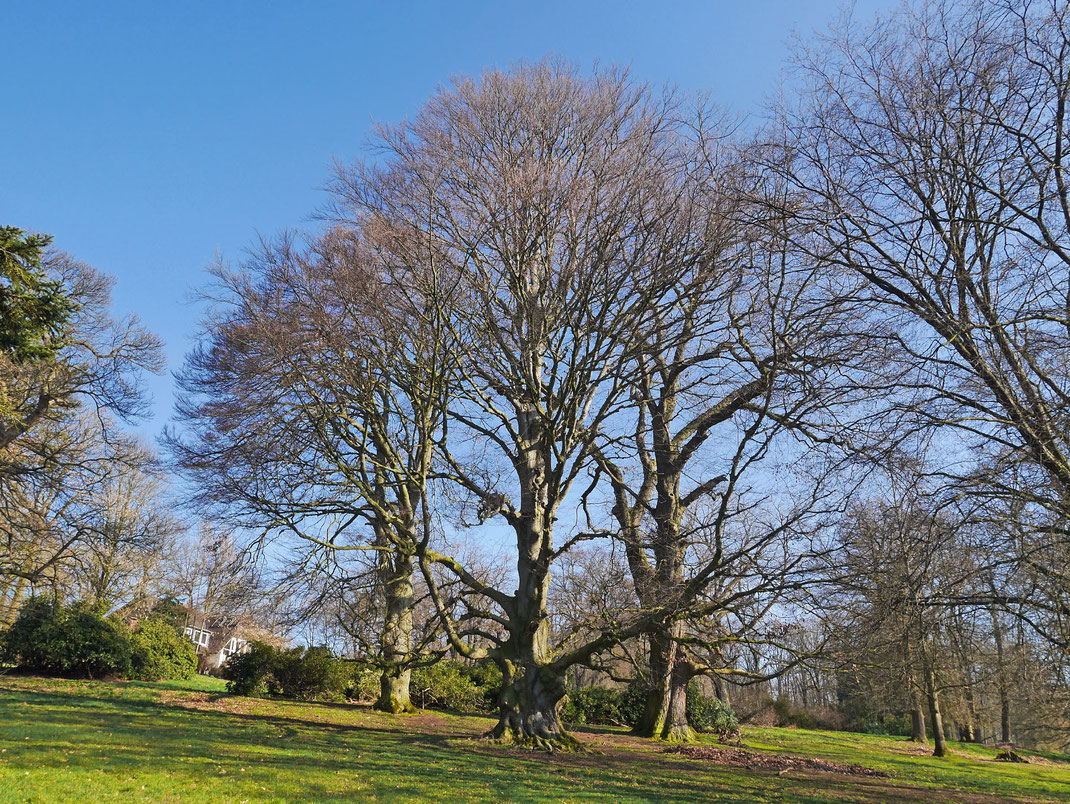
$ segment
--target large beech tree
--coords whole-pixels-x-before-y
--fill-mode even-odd
[[[564,670],[617,638],[603,633],[591,640],[551,642],[548,601],[553,563],[582,533],[574,527],[561,542],[556,522],[593,456],[597,434],[619,409],[633,363],[630,352],[637,332],[658,324],[654,311],[665,302],[683,267],[706,245],[691,230],[704,224],[695,199],[701,194],[710,121],[702,108],[692,110],[670,94],[658,95],[614,70],[583,77],[565,64],[543,63],[458,81],[434,96],[409,122],[380,130],[378,163],[341,169],[333,186],[338,198],[334,211],[338,219],[407,233],[394,259],[411,264],[411,272],[446,277],[452,293],[437,302],[453,359],[441,480],[465,490],[477,521],[500,520],[513,531],[516,551],[515,591],[479,583],[456,558],[425,549],[420,556],[433,593],[430,565],[438,563],[471,587],[468,614],[462,623],[446,622],[454,647],[464,655],[494,659],[505,675],[496,738],[550,747],[573,746],[556,714],[565,691]],[[490,641],[491,647],[472,647],[465,639],[467,629]],[[479,619],[493,627],[476,629]]]
[[[711,665],[680,645],[688,626],[681,614],[692,610],[736,620],[721,631],[722,640],[756,639],[754,620],[726,617],[747,603],[766,612],[773,598],[799,584],[807,564],[804,538],[797,552],[782,546],[828,504],[825,478],[809,475],[807,488],[790,501],[785,489],[759,488],[776,461],[769,458],[779,436],[787,436],[796,450],[833,440],[847,418],[833,410],[848,407],[855,397],[842,379],[842,369],[867,343],[851,334],[839,282],[791,244],[779,186],[754,175],[746,156],[725,145],[725,153],[710,152],[702,215],[689,234],[696,240],[671,302],[657,312],[658,325],[637,332],[627,411],[602,437],[596,457],[613,490],[613,515],[642,609],[666,611],[651,630],[647,706],[636,731],[645,736],[687,740],[692,734],[686,718],[686,689],[695,673],[733,673],[732,667]],[[785,513],[778,518],[753,517],[762,500],[776,503]],[[704,641],[693,628],[686,635],[694,645]],[[768,560],[782,552],[782,562]]]
[[[383,597],[379,652],[369,657],[381,666],[382,691],[376,707],[392,712],[411,711],[409,673],[421,654],[412,647],[416,544],[424,539],[420,518],[443,412],[442,355],[434,308],[415,308],[414,300],[434,300],[434,291],[413,285],[377,258],[374,248],[359,234],[333,231],[302,248],[289,236],[265,245],[238,270],[216,270],[224,293],[206,322],[203,342],[189,357],[178,382],[185,393],[178,409],[184,430],[168,439],[180,467],[197,482],[199,500],[262,533],[261,543],[285,544],[291,565],[317,581],[362,572],[370,561]]]

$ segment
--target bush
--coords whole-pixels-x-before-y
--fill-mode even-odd
[[[777,719],[776,726],[792,726],[805,729],[842,730],[845,726],[846,720],[842,714],[828,707],[818,707],[807,709],[795,706],[786,698],[782,696],[773,703],[772,707]]]
[[[881,715],[873,714],[865,715],[859,724],[859,730],[869,734],[887,736],[910,736],[912,732],[911,722],[909,715],[897,715],[886,713]]]
[[[623,689],[590,687],[570,692],[561,710],[561,717],[564,723],[571,726],[587,724],[637,726],[645,709],[646,693],[641,684],[634,683]],[[686,713],[689,722],[693,730],[718,734],[723,738],[734,738],[738,733],[738,723],[730,707],[715,697],[705,695],[693,680],[688,688]]]
[[[688,686],[686,708],[687,719],[692,729],[699,732],[716,733],[722,740],[737,739],[739,734],[739,724],[731,708],[715,696],[709,696],[702,692],[696,682],[692,681]]]
[[[587,687],[569,693],[561,710],[560,717],[565,724],[571,726],[592,724],[613,725],[635,725],[624,721],[621,704],[624,696],[620,690],[600,687]]]
[[[380,694],[380,671],[373,667],[361,664],[354,664],[350,669],[343,693],[346,698],[351,700],[370,701],[377,699]]]
[[[65,607],[46,599],[33,598],[24,605],[14,623],[2,638],[4,658],[23,670],[45,674],[83,678],[97,678],[110,675],[129,676],[132,670],[132,648],[129,632],[121,624],[97,615],[82,603]]]
[[[410,696],[414,704],[421,708],[442,708],[465,712],[479,711],[485,707],[486,698],[484,689],[475,683],[467,668],[463,663],[454,661],[441,661],[429,666],[416,668],[412,674],[410,686]]]
[[[222,677],[227,680],[227,691],[233,694],[245,696],[263,697],[269,694],[268,679],[271,675],[275,664],[277,651],[272,646],[259,642],[253,642],[247,652],[232,655],[223,666],[221,673]]]
[[[497,712],[503,679],[501,670],[491,662],[485,661],[476,663],[460,662],[456,664],[461,672],[465,674],[480,691],[480,699],[477,703],[477,707],[480,711],[489,712]]]
[[[259,697],[272,696],[307,701],[330,701],[341,700],[353,681],[353,672],[326,647],[278,649],[266,644],[255,642],[248,652],[231,656],[222,669],[222,676],[228,681],[227,690],[233,694]]]
[[[343,661],[339,659],[325,646],[275,651],[275,658],[268,684],[271,694],[282,697],[305,701],[328,701],[341,699],[351,674]]]
[[[154,681],[165,679],[185,679],[193,676],[197,668],[197,656],[193,645],[171,622],[153,617],[138,624],[131,636],[133,677],[143,680]]]

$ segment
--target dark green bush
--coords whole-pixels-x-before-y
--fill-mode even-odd
[[[5,659],[22,670],[50,675],[86,678],[97,678],[110,675],[129,676],[132,670],[132,647],[128,630],[120,624],[96,614],[83,604],[64,606],[43,598],[33,598],[24,605],[12,626],[3,636],[3,652]]]
[[[227,689],[233,694],[253,696],[274,696],[306,701],[321,700],[341,700],[353,682],[353,670],[326,647],[277,649],[263,643],[253,643],[248,652],[231,656],[222,669],[222,675],[228,682]]]
[[[322,700],[338,700],[342,698],[351,673],[343,661],[334,656],[327,647],[320,646],[276,651],[271,675],[268,680],[269,693],[282,697],[305,701]]]
[[[410,686],[410,696],[414,704],[420,708],[441,708],[465,712],[486,711],[486,691],[475,682],[469,672],[465,663],[453,661],[441,661],[429,666],[416,668],[412,674]]]
[[[221,673],[222,677],[227,680],[227,691],[233,694],[258,697],[266,696],[270,692],[268,682],[274,668],[277,651],[272,646],[254,641],[247,652],[232,655],[223,666]]]
[[[620,714],[621,722],[631,728],[635,727],[641,720],[646,704],[646,691],[639,683],[631,683],[621,691],[621,696],[618,706]]]
[[[560,718],[567,725],[572,726],[593,724],[612,725],[635,725],[632,723],[626,724],[622,714],[623,690],[598,687],[587,687],[568,693],[560,712]]]
[[[588,687],[569,693],[561,711],[561,719],[570,726],[587,724],[637,726],[642,716],[646,699],[646,693],[641,684],[632,684],[622,689]],[[687,717],[692,728],[701,732],[717,733],[723,737],[737,735],[738,723],[731,709],[715,697],[704,694],[696,682],[692,681],[688,688],[687,707]]]
[[[343,691],[344,697],[351,700],[370,701],[375,700],[380,695],[380,671],[376,668],[365,664],[353,663],[348,669],[348,675]]]
[[[476,663],[464,662],[457,662],[459,669],[469,677],[473,683],[480,691],[480,699],[477,703],[477,710],[487,712],[494,712],[498,711],[499,697],[503,681],[501,670],[493,662],[485,661]]]
[[[714,696],[710,696],[703,693],[696,682],[692,681],[688,686],[686,708],[688,722],[695,731],[719,734],[722,739],[733,739],[739,736],[739,724],[734,714],[729,706]]]
[[[193,644],[181,634],[172,622],[154,617],[139,623],[131,635],[133,677],[144,680],[153,681],[165,679],[183,679],[192,677],[197,669],[197,656]]]

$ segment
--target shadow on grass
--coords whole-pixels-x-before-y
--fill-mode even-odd
[[[353,792],[338,793],[332,787],[332,779],[359,779],[367,793],[389,799],[475,801],[504,800],[545,801],[662,801],[666,802],[763,800],[820,801],[925,801],[934,791],[894,782],[813,774],[779,777],[774,772],[748,771],[663,755],[656,744],[593,755],[558,756],[498,747],[477,738],[487,726],[482,719],[459,717],[393,716],[343,704],[314,704],[236,699],[201,693],[160,701],[161,688],[135,682],[119,685],[79,682],[42,682],[46,689],[28,689],[25,681],[10,683],[0,678],[0,741],[10,749],[3,755],[5,768],[157,775],[174,781],[177,790],[187,784],[220,785],[218,774],[228,774],[227,799],[247,790],[296,791],[302,799],[316,801],[353,801]],[[587,733],[608,739],[623,736],[612,729],[591,729]],[[992,801],[990,797],[959,794],[957,800]],[[359,722],[338,722],[347,716]]]

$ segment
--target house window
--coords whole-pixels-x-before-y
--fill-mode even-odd
[[[196,644],[202,647],[207,647],[211,636],[211,632],[206,630],[188,627],[184,627],[184,634],[192,641]]]
[[[249,647],[249,643],[246,641],[233,636],[224,647],[223,650],[224,657],[228,657],[236,653],[243,653],[248,651]]]

